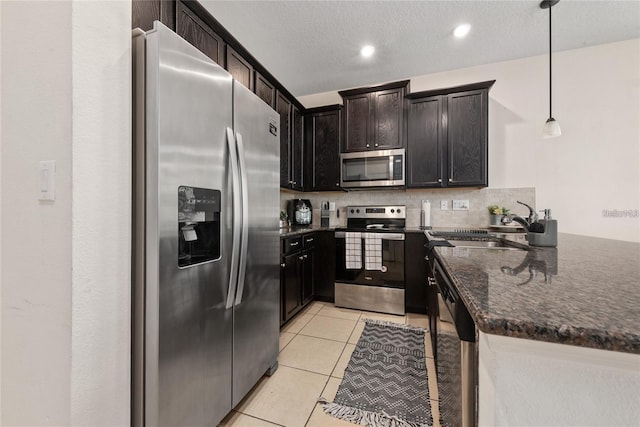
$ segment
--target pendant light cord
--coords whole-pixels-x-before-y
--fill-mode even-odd
[[[549,118],[553,118],[552,111],[552,15],[551,17],[552,9],[552,4],[550,1],[549,8],[549,77]]]

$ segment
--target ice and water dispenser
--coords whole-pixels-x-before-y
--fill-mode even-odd
[[[178,191],[178,231],[179,239],[178,266],[185,267],[220,258],[221,234],[220,212],[221,192],[217,190],[184,186],[179,186]]]

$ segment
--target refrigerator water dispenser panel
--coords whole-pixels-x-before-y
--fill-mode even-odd
[[[217,190],[192,187],[188,186],[179,186],[178,191],[178,232],[179,240],[178,263],[179,267],[185,267],[213,260],[220,258],[221,234],[220,214],[221,208],[221,192]]]

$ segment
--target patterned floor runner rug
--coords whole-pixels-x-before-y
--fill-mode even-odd
[[[334,401],[323,405],[323,410],[331,416],[360,425],[372,427],[427,427],[433,425],[428,386],[428,380],[425,362],[424,329],[388,322],[366,320],[366,325],[348,364]]]

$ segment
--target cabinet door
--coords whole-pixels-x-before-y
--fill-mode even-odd
[[[301,262],[299,253],[294,255],[290,255],[283,258],[284,269],[283,274],[283,294],[282,296],[283,318],[285,322],[292,317],[300,306],[301,304],[301,293],[300,272]]]
[[[303,118],[298,108],[292,106],[292,133],[290,153],[291,158],[290,163],[291,188],[301,191],[303,190]]]
[[[173,30],[175,30],[175,17],[176,5],[174,0],[132,0],[132,28],[139,28],[145,31],[153,30],[153,21],[158,20]]]
[[[374,103],[372,123],[373,123],[373,149],[383,149],[400,148],[404,147],[403,134],[404,102],[404,88],[393,89],[375,92],[372,94]]]
[[[357,95],[344,98],[345,130],[345,143],[343,149],[344,152],[357,151],[363,151],[370,148],[371,134],[371,97],[369,93]]]
[[[443,167],[442,157],[444,153],[442,149],[443,136],[442,131],[442,96],[431,97],[411,100],[409,104],[407,140],[407,187],[442,187]]]
[[[425,259],[426,253],[426,238],[423,233],[406,233],[405,236],[405,266],[405,308],[407,312],[423,313],[427,313],[427,286],[428,264]]]
[[[314,293],[314,280],[315,250],[311,249],[304,252],[302,256],[303,257],[302,264],[302,278],[301,276],[302,284],[302,305],[306,304],[312,300]]]
[[[447,185],[451,187],[456,186],[488,186],[487,167],[488,145],[488,117],[487,113],[488,103],[488,90],[475,90],[447,95],[447,142],[448,170]]]
[[[314,265],[314,293],[317,299],[324,301],[333,303],[335,294],[336,254],[336,248],[335,235],[334,231],[320,231],[316,232],[315,251],[316,257]]]
[[[291,179],[290,178],[290,158],[289,154],[290,138],[290,128],[291,104],[288,99],[278,92],[277,91],[276,104],[276,110],[280,116],[280,187],[290,188]]]
[[[226,55],[226,69],[234,78],[246,87],[253,91],[253,80],[254,70],[250,63],[247,61],[233,49],[227,46]]]
[[[178,1],[176,5],[176,33],[197,48],[215,62],[224,67],[224,41],[215,33],[181,1]]]
[[[311,129],[306,133],[311,140],[309,146],[313,158],[311,163],[312,169],[312,191],[335,191],[340,185],[340,162],[339,155],[340,139],[341,113],[339,109],[338,110],[313,114],[307,121],[307,125]]]
[[[256,95],[262,99],[266,103],[270,106],[275,109],[275,105],[276,93],[275,86],[264,77],[260,73],[256,71],[255,74],[255,91]]]

